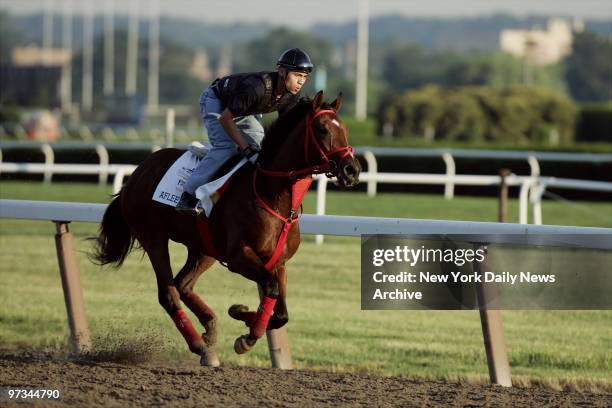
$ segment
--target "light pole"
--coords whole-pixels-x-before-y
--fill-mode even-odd
[[[107,0],[106,4],[104,20],[104,79],[103,92],[105,96],[112,95],[114,92],[114,0]]]
[[[368,60],[368,42],[369,30],[368,28],[369,0],[359,0],[358,23],[357,61],[356,96],[356,118],[360,120],[366,119],[367,115],[367,82]]]
[[[72,5],[73,7],[72,1],[68,0],[63,0],[62,33],[62,47],[67,56],[67,61],[62,65],[61,76],[60,91],[62,111],[66,113],[71,112],[72,97]]]
[[[89,112],[92,110],[93,102],[93,7],[92,0],[87,0],[85,3],[84,17],[83,22],[83,62],[82,85],[82,107],[83,111]]]
[[[128,32],[127,54],[126,63],[126,76],[125,91],[126,95],[132,96],[136,93],[137,83],[137,72],[138,42],[139,31],[138,8],[138,0],[132,0],[131,3]]]
[[[159,7],[159,0],[151,0],[150,4],[149,35],[149,47],[148,70],[148,92],[147,97],[148,111],[152,113],[156,112],[158,108],[159,97],[158,93],[159,81],[159,34],[160,30]]]

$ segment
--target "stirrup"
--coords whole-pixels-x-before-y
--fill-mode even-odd
[[[191,215],[198,216],[203,213],[203,209],[199,207],[181,207],[177,206],[176,208],[175,206],[175,210],[183,214],[187,214]]]
[[[176,207],[175,206],[176,211],[183,213],[195,215],[199,215],[202,213],[203,209],[198,206],[199,200],[194,196],[186,192],[184,192],[181,197]]]

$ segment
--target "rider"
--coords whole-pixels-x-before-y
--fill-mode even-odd
[[[254,164],[257,159],[264,133],[261,123],[261,114],[276,111],[280,113],[289,109],[298,101],[300,90],[314,67],[307,53],[297,47],[282,53],[277,62],[277,71],[256,72],[231,75],[217,79],[204,91],[199,100],[201,113],[212,147],[187,180],[184,186],[184,191],[176,208],[178,211],[197,215],[203,210],[198,207],[198,200],[195,196],[195,189],[208,182],[226,160],[235,154],[236,150],[250,162]]]

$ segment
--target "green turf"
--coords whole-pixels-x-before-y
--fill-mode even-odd
[[[390,217],[425,219],[438,219],[497,222],[497,199],[490,197],[472,197],[458,196],[451,200],[444,199],[442,195],[420,194],[382,193],[373,198],[368,197],[365,193],[345,192],[328,192],[326,214]],[[47,184],[35,182],[16,182],[2,181],[0,185],[0,198],[25,199],[106,203],[110,201],[111,187],[82,183],[59,183]],[[598,202],[574,202],[544,201],[542,205],[543,220],[545,224],[603,227],[612,227],[612,203]],[[306,213],[316,213],[316,194],[313,189],[304,199],[304,208]],[[509,200],[508,213],[508,222],[518,222],[518,199],[514,197]]]
[[[303,368],[397,374],[429,378],[486,378],[487,370],[479,317],[477,311],[360,311],[359,239],[328,239],[324,247],[315,246],[310,238],[305,240],[288,268],[289,337],[295,366]],[[52,222],[0,220],[0,345],[60,349],[66,346],[68,330],[53,238]],[[609,385],[612,365],[612,311],[503,311],[508,351],[513,375],[539,381],[566,382],[592,381]],[[190,358],[182,339],[158,303],[154,275],[147,258],[136,252],[129,256],[124,266],[118,270],[96,267],[85,257],[90,245],[83,239],[95,232],[95,224],[76,223],[71,227],[76,233],[79,264],[89,323],[97,346],[103,349],[125,342],[146,348],[155,343],[162,358]],[[438,196],[386,194],[370,200],[364,194],[330,193],[327,213],[495,221],[496,204],[494,199],[463,198],[447,201]],[[226,309],[235,302],[256,306],[257,296],[254,284],[216,265],[196,284],[196,289],[218,314],[220,319],[219,351],[224,363],[269,366],[267,347],[264,340],[249,354],[240,357],[232,351],[233,339],[247,331],[244,325],[227,317]],[[85,184],[53,184],[1,182],[0,198],[41,199],[106,203],[110,189]],[[610,222],[583,214],[610,213],[610,204],[584,202],[584,211],[571,215],[571,208],[558,203],[545,203],[543,220],[563,224],[610,226]],[[185,250],[177,245],[171,245],[173,269],[177,270],[184,260]],[[306,212],[314,212],[314,193],[307,197]]]

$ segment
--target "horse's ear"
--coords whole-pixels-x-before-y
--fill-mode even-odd
[[[343,95],[341,91],[338,96],[331,104],[332,109],[337,112],[340,108],[342,104],[343,100]]]
[[[312,102],[313,111],[317,112],[323,103],[324,94],[322,90],[318,92],[317,93]]]

